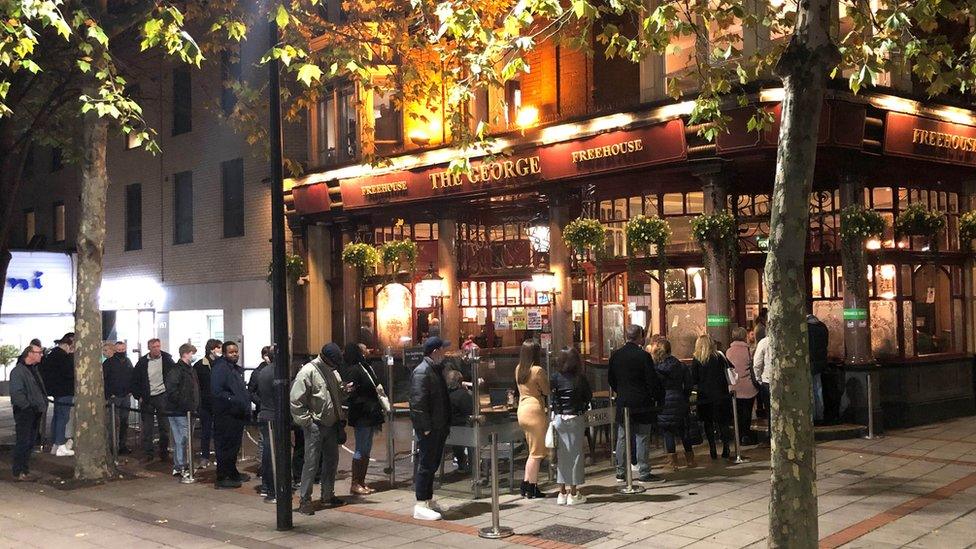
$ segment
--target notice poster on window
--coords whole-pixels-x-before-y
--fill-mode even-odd
[[[477,308],[476,319],[478,325],[482,326],[486,324],[487,316],[487,310],[483,308]]]
[[[526,310],[527,322],[527,329],[532,330],[542,330],[543,324],[542,311],[538,308],[529,308]]]
[[[526,309],[522,308],[515,308],[511,310],[511,328],[515,330],[523,330],[527,329],[527,318]]]
[[[510,329],[509,309],[503,307],[493,309],[494,315],[494,324],[496,330],[505,330]]]

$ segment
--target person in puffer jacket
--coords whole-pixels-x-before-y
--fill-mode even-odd
[[[662,433],[671,471],[676,471],[679,465],[676,450],[676,438],[681,438],[688,467],[697,467],[692,444],[687,436],[687,423],[689,411],[689,400],[693,385],[691,370],[671,354],[671,346],[669,340],[663,339],[658,342],[654,355],[655,367],[664,388],[664,398],[662,408],[658,415],[658,426]]]
[[[243,377],[243,368],[238,363],[240,354],[238,345],[232,341],[225,341],[222,346],[222,355],[214,363],[211,378],[214,419],[214,438],[217,464],[215,488],[237,488],[250,479],[249,475],[239,472],[236,465],[237,457],[239,453],[245,426],[251,412],[251,401]]]

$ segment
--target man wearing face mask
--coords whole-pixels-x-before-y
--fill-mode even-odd
[[[237,488],[250,479],[249,475],[238,472],[236,462],[240,450],[244,429],[251,412],[251,402],[243,376],[244,369],[238,363],[240,354],[238,345],[230,340],[223,343],[221,356],[214,363],[211,378],[211,385],[213,397],[214,439],[217,465],[215,488]]]
[[[441,510],[433,500],[433,486],[435,475],[443,458],[444,446],[450,430],[450,415],[451,407],[448,389],[442,371],[442,364],[444,357],[444,349],[448,344],[439,337],[435,336],[427,339],[423,346],[424,358],[411,374],[410,395],[409,400],[411,421],[418,441],[419,454],[417,471],[415,477],[415,493],[417,502],[414,509],[414,518],[420,520],[438,520],[442,519]]]
[[[200,389],[200,406],[198,411],[201,425],[201,439],[198,447],[200,460],[197,465],[198,468],[205,468],[209,465],[211,444],[213,428],[213,401],[211,383],[211,374],[214,363],[221,354],[222,341],[215,339],[209,339],[205,345],[205,356],[193,365],[193,369],[197,377],[198,385]]]
[[[146,342],[149,352],[138,360],[134,370],[133,395],[139,398],[142,424],[142,442],[145,461],[151,461],[153,454],[154,421],[158,425],[159,431],[158,454],[161,461],[167,460],[170,435],[169,419],[163,415],[167,408],[165,378],[175,363],[169,354],[161,351],[161,342],[157,337]]]

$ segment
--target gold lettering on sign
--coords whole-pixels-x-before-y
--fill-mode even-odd
[[[976,138],[967,137],[962,135],[926,130],[913,128],[912,143],[953,150],[957,150],[965,152],[976,152]]]
[[[576,151],[571,152],[572,160],[574,164],[603,158],[607,158],[632,153],[643,150],[643,144],[642,139],[633,139],[635,140],[626,141],[609,145]]]
[[[406,181],[397,181],[387,183],[368,185],[361,187],[362,196],[368,196],[384,194],[393,194],[407,191],[407,185]]]
[[[432,189],[445,189],[462,186],[466,179],[472,183],[488,183],[492,181],[512,179],[541,173],[540,156],[534,156],[526,158],[500,160],[496,162],[484,163],[472,167],[468,174],[453,174],[447,171],[436,172],[429,175]]]

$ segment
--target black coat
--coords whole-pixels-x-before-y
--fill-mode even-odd
[[[106,359],[102,364],[105,394],[106,398],[125,397],[131,393],[132,384],[134,373],[134,367],[124,353],[117,353]]]
[[[148,374],[148,369],[149,355],[147,354],[140,357],[135,366],[133,374],[132,393],[137,399],[148,399],[150,396],[150,384]],[[171,356],[165,352],[161,352],[163,376],[164,382],[169,372],[175,364]]]
[[[729,383],[728,375],[729,363],[720,355],[716,353],[703,364],[696,359],[692,360],[692,372],[694,383],[698,390],[697,398],[698,404],[710,404],[730,401],[731,397],[728,387]]]
[[[194,371],[197,377],[198,385],[200,388],[200,409],[205,411],[212,412],[213,406],[213,399],[211,385],[212,359],[205,358],[196,362],[193,366]]]
[[[165,376],[167,411],[184,414],[188,412],[195,411],[199,408],[199,397],[200,393],[196,376],[191,366],[181,360],[174,365]]]
[[[655,407],[662,397],[661,384],[651,356],[638,345],[629,342],[612,353],[609,361],[608,380],[610,386],[617,395],[616,402],[618,422],[622,422],[624,408],[630,408],[631,419],[633,423],[647,424],[654,423],[656,416]]]
[[[442,367],[433,365],[429,358],[425,358],[412,372],[409,398],[410,412],[413,428],[420,433],[437,430],[447,431],[450,423],[451,406],[446,383],[442,373]]]
[[[372,367],[366,361],[347,364],[340,372],[343,382],[347,383],[351,382],[355,384],[353,391],[348,397],[347,403],[348,411],[348,424],[354,427],[375,427],[384,424],[384,412],[376,391],[376,385],[379,381]]]
[[[828,355],[829,331],[825,324],[818,319],[816,320],[808,319],[807,323],[808,331],[808,339],[811,370],[812,374],[818,374],[823,372],[827,365]]]
[[[258,398],[258,404],[260,411],[257,416],[258,420],[264,422],[274,419],[275,402],[274,395],[274,376],[275,372],[273,367],[264,367],[260,372],[252,373],[251,379],[255,381],[255,391]]]
[[[250,396],[243,378],[243,367],[235,363],[231,363],[222,357],[218,357],[214,363],[211,378],[211,387],[213,394],[213,411],[215,416],[225,415],[243,420],[250,418],[251,406]]]
[[[473,398],[471,392],[462,386],[449,391],[449,398],[451,406],[451,418],[450,422],[451,426],[465,426],[469,425],[469,420],[473,413]]]
[[[38,370],[41,376],[48,395],[54,398],[74,396],[75,388],[74,355],[66,352],[60,347],[56,346],[43,358]]]
[[[261,408],[261,401],[258,392],[258,377],[260,373],[269,366],[269,363],[262,361],[251,373],[247,383],[247,389],[252,401],[255,405],[254,416],[256,420],[260,414]]]
[[[588,410],[592,397],[592,390],[586,377],[581,375],[569,375],[558,372],[554,372],[550,379],[551,392],[549,396],[552,410],[555,414],[572,415],[581,415]]]
[[[689,408],[689,400],[693,385],[691,370],[675,357],[670,355],[656,365],[656,369],[661,379],[664,390],[664,400],[657,418],[659,426],[663,428],[683,429],[687,419]]]

